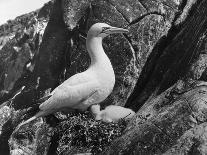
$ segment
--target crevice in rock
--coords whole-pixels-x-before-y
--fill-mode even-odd
[[[178,35],[179,30],[175,29],[175,27],[171,27],[171,28],[169,31],[167,36],[164,36],[157,42],[148,58],[138,80],[133,92],[132,93],[128,99],[126,105],[126,107],[131,108],[135,111],[138,111],[150,95],[153,90],[148,94],[145,94],[146,96],[141,97],[141,100],[139,100],[140,96],[139,96],[144,89],[148,83],[155,68],[157,61],[159,58],[163,53],[165,49],[172,41],[176,35],[177,33]]]
[[[108,3],[113,7],[114,7],[115,10],[122,15],[122,16],[127,23],[131,23],[130,22],[127,18],[125,14],[124,16],[124,13],[123,13],[118,9],[116,7],[113,3],[110,2],[110,0],[107,0]]]
[[[88,25],[89,19],[93,14],[92,5],[91,3],[90,3],[88,8],[86,9],[85,16],[82,17],[79,21],[77,25],[78,25],[78,26],[74,28],[73,32],[77,31],[78,33],[85,37],[87,37],[87,33],[86,33],[89,28],[89,23]]]
[[[57,155],[57,149],[59,145],[59,141],[60,137],[59,139],[59,134],[54,134],[51,139],[50,144],[50,146],[48,150],[47,155]]]
[[[199,123],[200,122],[201,122],[196,116],[194,113],[192,106],[190,104],[184,96],[183,98],[185,102],[189,108],[191,112],[190,116],[188,117],[193,117],[191,118],[195,120],[196,121],[190,120],[193,121],[193,124],[194,122],[197,126]]]
[[[191,44],[189,47],[186,45],[184,45],[185,49],[182,49],[183,47],[179,50],[181,51],[181,50],[185,51],[181,56],[180,54],[179,59],[176,59],[166,71],[163,76],[158,87],[157,86],[158,91],[157,94],[158,94],[165,90],[169,85],[173,85],[177,80],[182,78],[185,77],[185,76],[189,69],[191,65],[194,61],[194,59],[198,57],[199,55],[200,50],[199,50],[202,44],[202,41],[199,41],[198,42],[200,33],[196,33],[203,30],[207,23],[204,19],[197,27],[197,29],[192,30],[194,34],[191,38],[192,39]],[[182,66],[182,70],[179,70],[179,67]],[[185,32],[188,33],[189,33],[189,31]],[[186,30],[188,29],[187,27]],[[184,33],[183,34],[184,36]]]
[[[183,97],[183,98],[185,102],[189,108],[191,112],[192,114],[193,112],[193,111],[192,107],[189,103],[185,97]]]
[[[183,23],[187,17],[187,16],[191,16],[194,11],[195,8],[197,8],[192,5],[195,5],[196,2],[198,6],[199,5],[201,1],[202,0],[183,0],[181,4],[178,8],[179,12],[178,11],[175,17],[173,22],[171,22],[175,25],[179,25]]]
[[[16,98],[20,95],[22,95],[23,91],[25,87],[24,85],[22,88],[21,88],[16,91],[13,91],[15,92],[11,94],[14,95],[6,101],[1,104],[0,105],[0,109],[5,106],[9,104],[11,105],[13,101],[14,102]]]
[[[2,130],[0,136],[0,150],[1,154],[6,155],[10,155],[10,149],[9,145],[8,140],[14,129],[14,127],[12,123],[12,119],[10,119],[2,126]]]
[[[136,52],[135,47],[134,49],[131,39],[126,35],[128,34],[123,34],[124,38],[127,40],[132,51],[132,54],[135,61],[136,62],[134,63],[139,62],[135,54]],[[135,63],[135,65],[136,65],[136,64]]]
[[[162,1],[160,2],[159,0],[159,3],[161,3],[165,6],[173,10],[177,11],[178,9],[175,8],[176,5],[174,4],[173,6],[173,2],[171,2],[172,6],[166,2],[170,2],[168,1]],[[149,10],[146,5],[142,2],[144,0],[139,0],[139,1],[143,6],[144,7],[148,10]],[[153,1],[156,3],[158,3],[158,1],[156,0],[150,0]]]
[[[205,18],[206,14],[205,1],[203,3],[196,7],[193,17],[186,19],[188,20],[184,27],[178,27],[174,25],[170,28],[166,37],[162,37],[155,46],[147,60],[136,85],[133,92],[126,103],[126,107],[132,108],[134,111],[138,111],[146,101],[148,101],[149,97],[154,95],[155,96],[159,94],[168,88],[176,82],[180,78],[184,77],[194,59],[199,55],[200,43],[198,45],[198,41],[203,33],[207,24]],[[182,70],[179,69],[180,66],[183,66]],[[196,23],[201,23],[195,27]],[[171,56],[175,56],[174,60]],[[199,9],[202,11],[195,11]],[[177,47],[180,46],[180,48]]]
[[[50,20],[46,29],[44,33],[43,41],[40,47],[40,53],[37,58],[36,64],[34,72],[32,73],[32,77],[28,77],[23,73],[15,84],[14,88],[9,92],[13,92],[12,95],[13,95],[17,88],[24,85],[27,86],[27,91],[15,97],[12,107],[16,110],[19,110],[18,116],[23,114],[23,113],[27,116],[32,115],[29,113],[24,113],[25,108],[31,107],[38,106],[36,102],[36,97],[47,89],[54,86],[58,83],[59,78],[59,74],[58,74],[60,70],[64,64],[61,60],[65,58],[61,53],[57,55],[56,51],[64,52],[66,41],[68,37],[66,26],[62,18],[62,14],[60,6],[60,0],[56,0],[54,5]],[[0,135],[0,152],[6,155],[10,153],[8,141],[17,124],[22,120],[22,116],[18,117],[13,115],[2,127],[2,131]],[[42,89],[37,90],[36,83],[34,85],[33,83],[35,80],[35,83],[40,76],[42,80],[44,78],[46,80],[41,83]],[[55,64],[49,64],[51,60],[49,56],[53,56],[53,60]],[[55,43],[60,45],[55,47]],[[59,62],[55,61],[58,57]],[[49,49],[49,46],[54,48]],[[27,40],[23,40],[23,42]],[[61,42],[55,42],[60,41]]]
[[[167,136],[170,140],[171,141],[173,141],[173,137],[172,139],[171,136],[167,133],[164,131],[162,130],[164,129],[162,129],[157,125],[154,123],[153,124],[154,126],[162,132],[160,133],[162,133]]]
[[[146,16],[151,15],[159,15],[163,17],[164,19],[165,17],[165,15],[160,12],[156,11],[152,11],[154,12],[147,13],[137,18],[130,23],[129,22],[129,26],[130,26],[137,23],[146,17]]]
[[[179,10],[183,10],[185,7],[188,1],[189,0],[182,0],[182,2],[180,6],[179,5]]]
[[[193,142],[192,147],[191,145],[189,152],[188,150],[188,155],[201,155],[201,154],[198,148],[201,144],[200,140],[199,140],[195,138],[192,139]]]
[[[147,12],[148,12],[148,7],[141,1],[143,0],[139,0],[140,3]]]
[[[87,31],[88,25],[88,20],[90,17],[92,13],[92,5],[90,4],[88,8],[86,10],[85,16],[82,17],[77,24],[70,33],[70,39],[74,39],[74,42],[77,38],[77,35],[83,35],[81,36],[86,37],[87,35],[85,32]],[[48,149],[47,155],[57,155],[57,149],[59,145],[59,138],[60,140],[59,134],[54,134],[51,139],[50,142],[49,151]],[[71,44],[73,43],[69,43],[67,46],[66,52],[64,59],[66,60],[70,60],[70,56],[71,52],[70,51],[73,45]],[[51,123],[48,122],[48,119],[47,122],[51,126],[55,127],[57,124],[59,120],[58,120],[51,115],[48,117],[46,118],[52,119]],[[66,62],[64,67],[62,68],[67,69],[71,62]],[[51,125],[53,123],[55,119],[56,121],[55,125]],[[66,77],[64,75],[62,76]],[[61,73],[63,74],[65,73]],[[65,78],[64,80],[66,80]]]
[[[164,4],[163,5],[177,12],[178,10],[178,9],[174,7],[169,4],[166,4],[168,3],[164,1],[160,3]]]
[[[178,6],[178,10],[175,14],[175,16],[172,22],[172,25],[175,25],[175,22],[179,17],[182,13],[182,11],[187,3],[188,0],[183,0],[181,4]]]

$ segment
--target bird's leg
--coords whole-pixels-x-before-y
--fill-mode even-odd
[[[94,117],[96,121],[97,120],[101,120],[101,116],[100,105],[99,104],[95,104],[90,106],[90,111]]]

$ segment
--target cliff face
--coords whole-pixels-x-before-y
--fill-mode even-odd
[[[32,72],[34,67],[34,63],[33,63],[39,49],[39,47],[42,41],[42,37],[46,26],[49,19],[49,14],[53,3],[47,3],[42,9],[32,12],[28,14],[17,17],[15,20],[9,20],[7,23],[0,26],[0,48],[1,70],[0,74],[1,80],[0,87],[2,97],[6,93],[10,93],[18,79],[25,73],[22,72]]]
[[[27,15],[21,16],[0,27],[0,88],[1,114],[0,119],[1,123],[0,128],[0,151],[13,154],[71,154],[87,152],[109,154],[182,154],[194,152],[205,153],[205,146],[206,96],[206,20],[207,2],[203,0],[199,1],[193,0],[184,1],[153,0],[139,1],[126,0],[122,1],[108,0],[97,1],[93,0],[57,0],[47,4],[41,9]],[[36,111],[30,110],[38,106],[36,100],[48,93],[66,79],[78,72],[84,71],[88,67],[90,60],[85,47],[86,34],[91,25],[97,22],[104,22],[114,26],[128,28],[130,33],[123,35],[113,35],[104,39],[103,46],[113,65],[116,77],[116,83],[112,94],[102,103],[102,107],[113,104],[129,107],[138,113],[128,124],[123,133],[126,123],[121,121],[117,124],[106,124],[94,121],[88,113],[67,116],[60,113],[47,117],[46,122],[39,119],[18,131],[14,131],[17,125],[22,121],[32,116]],[[188,141],[188,144],[183,145],[184,141]]]
[[[13,129],[12,125],[8,128],[4,128],[9,121],[15,116],[17,110],[25,107],[27,100],[26,98],[20,100],[21,107],[17,106],[17,109],[15,109],[12,103],[15,95],[17,95],[23,86],[32,87],[32,79],[31,81],[32,74],[36,65],[36,61],[38,57],[40,45],[42,41],[43,34],[48,22],[53,2],[49,2],[40,9],[30,13],[18,17],[14,20],[9,20],[7,23],[0,26],[0,97],[1,107],[0,114],[1,112],[0,121],[0,130],[1,135],[0,141],[1,145],[0,149],[3,154],[9,154],[9,150],[8,137],[11,133]],[[30,96],[27,97],[30,98]]]

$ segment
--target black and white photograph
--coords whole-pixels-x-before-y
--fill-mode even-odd
[[[0,0],[0,155],[207,155],[207,0]]]

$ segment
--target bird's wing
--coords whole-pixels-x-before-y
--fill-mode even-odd
[[[94,80],[94,73],[89,70],[87,70],[87,71],[79,73],[76,74],[72,76],[68,79],[64,81],[61,85],[67,85],[74,86],[78,85],[82,83],[86,83]]]
[[[71,86],[69,85],[62,85],[57,88],[54,92],[51,98],[50,98],[39,106],[40,110],[59,110],[62,108],[75,108],[77,105],[85,100],[86,100],[97,91],[101,88],[100,87],[99,83],[96,80],[76,85]]]
[[[56,88],[49,94],[35,101],[40,104],[44,102],[51,97],[56,90],[57,89],[63,85],[67,85],[74,86],[79,84],[88,82],[89,81],[93,80],[94,77],[90,75],[93,75],[90,73],[87,72],[89,71],[84,71],[86,72],[79,73],[72,76],[68,79],[64,81],[61,85]]]

